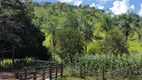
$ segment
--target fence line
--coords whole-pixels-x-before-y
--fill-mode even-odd
[[[50,78],[50,80],[52,80],[52,78],[56,78],[60,76],[61,78],[63,75],[63,71],[64,65],[63,63],[59,63],[51,61],[37,60],[31,60],[28,64],[28,60],[27,62],[28,59],[14,59],[14,67],[15,65],[14,70],[16,72],[12,73],[15,75],[13,77],[17,79],[23,80],[23,79],[25,80],[29,78],[31,78],[29,79],[33,78],[33,80],[39,80],[38,78],[42,79],[43,80],[47,79],[45,78]],[[24,64],[24,70],[21,71],[22,67],[20,69],[17,67],[15,66],[19,65],[19,66]],[[12,64],[12,62],[7,68],[7,69],[11,70],[12,71],[13,71]],[[4,60],[4,58],[0,58],[0,60]],[[4,67],[0,67],[2,71],[3,68]],[[6,68],[6,67],[5,67],[4,71]],[[41,65],[43,66],[38,66]]]
[[[135,74],[133,72],[137,70],[141,70],[142,69],[142,65],[138,66],[131,66],[124,68],[116,70],[110,72],[106,72],[105,68],[103,67],[102,66],[101,72],[100,72],[97,70],[92,69],[90,70],[86,70],[88,71],[87,74],[85,72],[84,74],[83,67],[81,64],[80,69],[80,77],[83,78],[84,76],[84,75],[88,75],[88,74],[90,75],[88,76],[93,75],[94,72],[94,76],[96,73],[98,77],[99,75],[101,78],[101,80],[106,80],[106,75],[109,75],[117,72],[122,71],[126,72],[127,75],[129,79],[130,80],[132,79],[132,75]],[[99,72],[100,73],[102,74],[100,76]],[[128,71],[126,71],[126,70],[127,70]],[[91,72],[89,72],[89,71],[90,71]],[[96,71],[96,72],[95,73],[95,71]]]
[[[24,72],[18,72],[15,74],[18,74],[18,76],[16,76],[16,78],[21,80],[24,79],[24,80],[33,78],[33,80],[39,80],[36,78],[39,78],[43,80],[45,80],[47,77],[51,80],[54,78],[56,78],[60,76],[61,77],[63,77],[63,66],[61,66],[62,64],[63,63],[59,64],[59,67],[58,65],[53,67],[53,65],[49,65],[51,66],[47,68],[48,67],[43,68],[43,67],[40,68],[40,67],[37,69],[34,70],[36,71],[32,71],[28,72],[28,68],[27,70],[25,67]],[[39,74],[38,71],[42,71],[42,74]],[[31,76],[27,76],[29,75],[30,75],[30,74],[34,76],[33,77]],[[39,68],[42,70],[38,70]],[[60,70],[59,72],[59,68],[61,68]],[[54,70],[55,68],[55,72]]]
[[[142,68],[142,65],[138,66],[131,66],[124,68],[116,70],[111,72],[107,72],[107,74],[111,74],[117,72],[130,69]]]

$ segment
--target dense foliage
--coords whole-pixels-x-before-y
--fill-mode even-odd
[[[2,54],[5,57],[11,57],[12,53],[12,51],[7,52],[7,48],[14,46],[15,46],[15,53],[16,51],[15,57],[20,57],[18,58],[29,56],[33,56],[38,57],[34,55],[36,54],[34,53],[38,53],[37,55],[41,52],[42,52],[44,56],[46,55],[46,51],[47,51],[43,46],[42,48],[42,43],[44,39],[44,36],[39,29],[39,28],[32,23],[32,19],[34,18],[33,9],[32,5],[31,7],[29,2],[22,3],[21,1],[17,0],[1,0],[0,3],[1,4],[0,7],[0,52],[4,52],[0,54]],[[40,49],[41,51],[39,51]]]
[[[107,36],[104,40],[102,48],[103,53],[107,54],[122,55],[125,53],[129,54],[127,53],[129,53],[128,50],[127,40],[126,42],[124,35],[118,30],[120,29],[114,29],[110,31],[109,32]]]
[[[141,41],[141,29],[142,29],[140,24],[141,22],[141,18],[136,14],[132,12],[126,13],[128,14],[117,15],[113,15],[109,13],[105,13],[105,11],[97,9],[94,7],[89,7],[88,5],[82,6],[83,5],[78,6],[74,6],[67,4],[58,2],[54,3],[44,2],[40,4],[34,9],[35,19],[33,19],[33,23],[34,23],[41,28],[39,29],[45,34],[46,38],[44,42],[43,41],[43,45],[47,47],[54,58],[56,57],[53,56],[60,55],[56,58],[60,58],[63,60],[67,62],[73,62],[74,55],[98,54],[113,54],[117,55],[121,54],[129,53],[131,46],[129,45],[129,41],[132,41],[137,43],[138,45]],[[136,49],[132,49],[130,50],[134,50]]]

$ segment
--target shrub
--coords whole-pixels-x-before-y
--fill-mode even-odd
[[[103,53],[108,54],[109,53],[117,55],[120,54],[122,55],[124,53],[128,53],[128,49],[127,42],[124,36],[120,30],[118,29],[114,29],[110,31],[109,30],[108,34],[107,34],[105,39],[103,43],[102,49]]]

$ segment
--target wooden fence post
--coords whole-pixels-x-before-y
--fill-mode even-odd
[[[19,79],[19,75],[18,70],[15,75],[15,78],[18,79]]]
[[[34,75],[33,80],[36,80],[36,77],[37,71],[33,73],[33,77]]]
[[[27,76],[27,70],[28,69],[24,68],[24,80],[26,80]]]
[[[80,77],[83,78],[83,76],[82,65],[80,65]]]
[[[23,80],[22,75],[23,74],[19,73],[19,80]]]
[[[15,74],[15,70],[14,66],[15,64],[14,59],[15,47],[13,44],[12,51],[12,69],[14,78],[16,78]]]
[[[131,68],[129,68],[129,80],[131,80]]]
[[[56,65],[56,79],[58,76],[58,65]]]
[[[43,76],[42,80],[45,80],[45,67],[43,70]]]
[[[102,80],[107,80],[105,78],[105,74],[104,67],[102,69]]]
[[[90,69],[90,75],[91,77],[93,73],[93,69]]]
[[[63,77],[63,63],[61,63],[61,77]]]
[[[27,65],[27,61],[25,59],[24,64],[25,68]]]
[[[52,64],[50,64],[50,71],[49,72],[50,80],[52,80]]]

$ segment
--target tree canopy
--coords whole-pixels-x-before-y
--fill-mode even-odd
[[[22,3],[21,1],[17,0],[1,0],[0,3],[1,3],[0,12],[0,43],[1,49],[4,48],[11,47],[9,46],[14,46],[18,49],[17,53],[19,54],[23,52],[24,53],[20,55],[24,55],[26,56],[28,52],[28,50],[25,51],[25,49],[33,49],[32,52],[38,52],[33,50],[36,49],[42,48],[42,44],[42,43],[44,39],[44,35],[39,29],[39,27],[34,24],[33,25],[32,19],[34,18],[34,14],[33,13],[34,7],[28,4],[32,2],[28,2]],[[21,50],[24,49],[24,52]],[[44,49],[40,49],[42,50]]]

